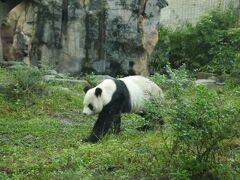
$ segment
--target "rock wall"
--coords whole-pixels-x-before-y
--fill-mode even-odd
[[[43,1],[37,0],[32,1],[24,1],[13,9],[9,14],[2,26],[2,38],[4,59],[8,61],[11,60],[23,61],[30,64],[37,65],[43,64],[55,67],[60,71],[66,71],[71,73],[88,72],[94,72],[98,74],[109,74],[113,75],[122,74],[139,74],[148,75],[147,62],[147,58],[152,51],[158,39],[157,28],[160,17],[160,10],[167,5],[166,0],[47,0]]]
[[[20,4],[20,0],[0,0],[0,25],[1,25],[3,20],[12,8],[14,8],[19,2]],[[3,61],[3,53],[2,51],[3,49],[1,37],[2,32],[1,31],[1,27],[0,29],[0,61]]]

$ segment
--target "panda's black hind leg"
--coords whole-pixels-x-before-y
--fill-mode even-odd
[[[145,111],[141,111],[141,112],[136,113],[145,119],[145,124],[142,126],[136,128],[136,130],[141,131],[145,131],[152,130],[156,127],[160,127],[164,125],[164,121],[162,116],[160,114],[152,112]]]
[[[136,113],[138,115],[142,117],[145,117],[147,113],[145,112],[147,111],[140,111]]]
[[[121,118],[120,114],[116,114],[118,115],[114,115],[113,126],[113,133],[118,134],[120,133],[121,129]]]

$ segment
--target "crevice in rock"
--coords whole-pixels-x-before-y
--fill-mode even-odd
[[[90,17],[89,17],[87,12],[86,11],[85,18],[85,26],[86,30],[85,45],[85,58],[84,63],[85,63],[89,61],[89,52],[90,44],[89,46],[90,41],[90,37],[89,33],[90,25],[89,20],[90,22]]]
[[[141,16],[145,17],[145,13],[147,0],[139,0],[138,4],[139,2],[139,11],[138,16],[143,15]]]
[[[145,11],[147,0],[139,0],[138,3],[138,8],[139,12],[138,10],[137,21],[137,30],[139,33],[143,33],[143,23],[145,16]]]
[[[26,56],[25,51],[25,47],[26,49],[25,44],[26,44],[25,41],[24,36],[20,28],[17,27],[16,30],[16,40],[17,38],[16,47],[17,45],[16,54],[16,61],[22,62],[25,56]]]
[[[61,30],[63,35],[64,33],[64,36],[67,32],[67,29],[68,25],[67,27],[68,23],[68,10],[69,0],[63,0],[62,5],[62,25]]]
[[[98,58],[101,60],[105,59],[105,48],[106,34],[105,29],[106,31],[106,9],[104,9],[100,12],[99,19],[99,43],[100,41],[98,52]]]
[[[36,66],[40,65],[41,57],[41,49],[40,49],[43,44],[44,44],[42,38],[44,34],[44,26],[46,19],[47,14],[49,14],[47,8],[43,6],[41,7],[39,7],[36,19],[36,26],[35,33],[33,41],[32,39],[31,48],[29,53],[30,59],[30,61],[32,65],[36,65]]]
[[[59,17],[59,12],[57,11],[61,11],[57,8],[57,4],[56,3],[55,8],[53,5],[53,9],[51,13],[51,19],[53,34],[54,39],[52,40],[51,45],[54,45],[54,48],[59,49],[63,48],[62,47],[62,39],[61,28],[63,27],[62,23],[64,22],[60,21],[63,19],[60,18]],[[62,19],[60,20],[58,19]]]

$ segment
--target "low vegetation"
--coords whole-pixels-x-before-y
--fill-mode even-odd
[[[204,177],[212,179],[233,179],[240,176],[239,172],[239,168],[234,165],[239,164],[239,152],[240,118],[239,95],[239,82],[236,84],[229,83],[217,90],[209,90],[205,87],[201,85],[195,85],[186,77],[186,73],[183,69],[172,71],[167,67],[171,79],[170,83],[166,81],[166,77],[162,75],[153,76],[159,83],[168,87],[165,92],[167,92],[165,101],[157,100],[153,103],[147,103],[147,107],[155,112],[165,120],[165,124],[162,136],[165,140],[165,146],[167,150],[164,155],[166,159],[164,169],[170,177],[179,179]],[[238,147],[234,150],[231,148],[234,143]],[[230,91],[229,87],[236,87]]]
[[[55,179],[92,179],[96,178],[105,179],[139,179],[160,178],[183,179],[198,177],[213,177],[228,178],[240,177],[240,148],[239,133],[240,101],[239,96],[240,88],[233,79],[229,79],[224,87],[216,91],[210,91],[202,86],[195,86],[184,67],[174,71],[168,67],[169,77],[157,74],[152,77],[155,82],[161,84],[165,93],[165,101],[146,102],[146,107],[150,113],[144,118],[137,115],[124,115],[121,135],[108,134],[101,142],[94,144],[84,143],[80,140],[88,134],[96,117],[87,118],[81,114],[83,93],[80,85],[64,85],[56,83],[43,81],[42,77],[46,71],[28,67],[25,71],[0,69],[0,86],[6,90],[0,92],[0,143],[1,147],[0,174],[0,179]],[[136,128],[150,122],[156,127],[145,132],[137,131]],[[164,126],[157,126],[162,119],[164,119]]]

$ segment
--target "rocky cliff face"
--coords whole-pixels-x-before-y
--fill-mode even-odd
[[[60,71],[66,71],[71,73],[88,72],[102,73],[114,75],[121,74],[140,74],[145,75],[148,73],[147,66],[147,58],[153,49],[158,39],[156,28],[160,18],[160,10],[167,5],[166,0],[43,0],[33,0],[31,1],[24,1],[13,9],[9,14],[7,19],[3,22],[2,29],[2,34],[3,52],[5,60],[14,60],[23,61],[34,65],[45,64],[56,67]]]
[[[3,20],[11,9],[15,7],[16,5],[20,3],[21,0],[0,0],[0,25],[1,25]],[[2,49],[3,51],[1,36],[2,32],[1,31],[1,27],[0,29],[0,62],[3,61],[3,54]]]

